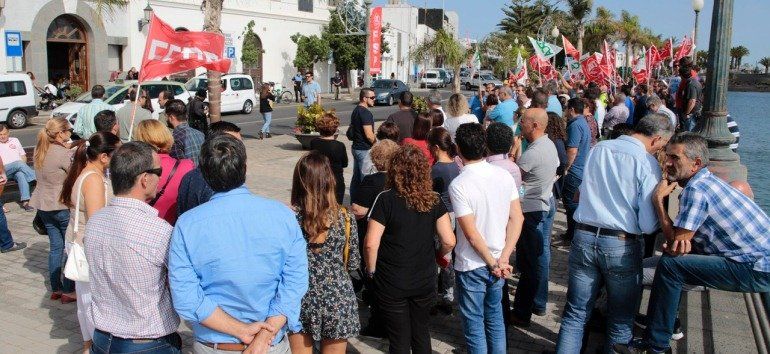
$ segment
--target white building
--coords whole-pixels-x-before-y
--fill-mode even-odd
[[[203,29],[202,0],[131,0],[126,8],[100,14],[94,9],[92,2],[81,0],[1,0],[0,29],[5,39],[5,32],[20,32],[23,45],[23,58],[7,57],[5,49],[0,52],[0,72],[33,72],[38,86],[50,79],[68,76],[72,83],[87,88],[95,84],[107,82],[114,71],[126,72],[132,67],[140,68],[148,27],[140,28],[139,21],[145,18],[144,9],[149,5],[155,14],[174,28],[183,27],[193,31]],[[249,72],[257,82],[273,81],[288,84],[296,71],[292,64],[296,51],[296,46],[289,37],[297,32],[306,35],[320,34],[322,27],[329,19],[328,0],[240,0],[224,2],[221,29],[226,37],[226,45],[236,47],[231,72]],[[251,20],[255,21],[254,31],[258,37],[256,45],[263,50],[261,62],[246,68],[240,61],[244,30]],[[316,80],[328,84],[330,67],[325,61],[315,66]]]
[[[383,26],[389,26],[384,38],[389,48],[390,53],[383,53],[382,60],[382,76],[387,78],[393,72],[397,79],[407,82],[424,69],[434,67],[436,63],[430,62],[416,62],[409,57],[410,53],[416,46],[435,35],[436,29],[420,22],[420,12],[424,9],[407,4],[405,0],[389,0],[387,5],[382,5]],[[459,27],[459,19],[457,13],[447,10],[443,15],[442,27],[457,38]],[[428,9],[432,11],[441,9]]]

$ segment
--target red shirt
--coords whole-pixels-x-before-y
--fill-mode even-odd
[[[408,144],[413,145],[419,148],[428,159],[429,165],[433,166],[434,160],[434,159],[431,154],[426,140],[416,140],[412,138],[405,138],[403,142],[403,144]]]
[[[158,200],[153,207],[159,212],[159,217],[174,225],[177,218],[177,198],[180,184],[184,175],[196,167],[191,159],[182,159],[177,167],[173,177],[166,187],[163,194]],[[159,156],[161,160],[162,174],[158,183],[158,192],[165,185],[176,161],[177,160],[164,153],[160,153]]]

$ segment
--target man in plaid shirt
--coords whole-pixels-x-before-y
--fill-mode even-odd
[[[174,142],[171,148],[170,156],[176,159],[190,159],[194,162],[196,166],[198,165],[201,147],[205,139],[204,134],[200,131],[193,128],[188,124],[188,117],[185,104],[181,100],[173,99],[168,102],[166,106],[165,112],[168,118],[168,122],[174,127],[172,133]]]
[[[672,138],[666,151],[666,166],[667,178],[660,182],[654,194],[654,203],[666,240],[664,249],[667,253],[660,260],[656,270],[647,315],[650,322],[644,333],[644,338],[627,345],[615,345],[619,353],[662,352],[670,348],[669,341],[677,314],[681,291],[684,284],[706,287],[735,292],[770,292],[770,218],[761,208],[745,195],[711,173],[706,167],[709,161],[707,144],[704,138],[692,133],[681,133]],[[671,193],[678,184],[683,187],[679,203],[680,209],[675,221],[671,221],[664,207],[663,199]]]

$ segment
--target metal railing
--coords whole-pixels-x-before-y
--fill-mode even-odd
[[[746,304],[749,318],[757,348],[759,354],[768,354],[770,346],[770,321],[768,318],[768,309],[770,309],[770,293],[743,293]]]

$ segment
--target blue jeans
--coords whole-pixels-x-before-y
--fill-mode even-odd
[[[127,339],[116,337],[106,332],[97,329],[94,333],[93,338],[93,343],[89,353],[94,354],[125,353],[160,354],[176,354],[181,353],[182,341],[180,336],[175,332],[163,337],[156,339]]]
[[[493,276],[486,267],[481,267],[467,272],[455,271],[459,306],[463,328],[469,354],[498,354],[506,353],[506,337],[502,311],[502,288],[504,280]]]
[[[557,343],[557,352],[571,354],[580,352],[584,329],[593,308],[596,296],[602,283],[607,289],[607,330],[605,351],[609,353],[614,343],[628,343],[632,338],[633,321],[641,294],[641,284],[643,240],[623,240],[610,236],[597,235],[581,230],[576,230],[569,256],[569,274],[567,298]]]
[[[8,227],[7,219],[5,213],[0,210],[0,250],[5,250],[9,249],[14,246],[14,241],[10,231]]]
[[[267,112],[261,113],[263,117],[264,121],[264,123],[261,129],[261,131],[264,135],[264,133],[269,133],[270,131],[270,127],[272,116],[272,110],[271,112]]]
[[[352,200],[355,193],[363,178],[362,169],[364,160],[368,158],[369,150],[361,150],[351,149],[354,161],[353,162],[353,172],[350,184],[350,195]]]
[[[681,119],[682,130],[685,131],[691,132],[695,130],[696,125],[697,121],[697,117],[693,114],[691,114],[686,116]]]
[[[534,310],[544,311],[548,300],[548,286],[550,259],[550,238],[553,219],[555,212],[555,200],[551,199],[551,210],[524,213],[524,222],[521,235],[518,242],[516,252],[516,264],[521,273],[513,305],[515,316],[522,320],[529,321]]]
[[[578,192],[582,179],[571,173],[569,173],[563,178],[562,197],[562,201],[565,208],[567,223],[567,229],[566,234],[568,239],[572,239],[575,233],[575,223],[573,217],[579,203],[574,201],[574,197]]]
[[[30,199],[30,188],[29,183],[36,180],[35,171],[24,162],[20,161],[15,161],[5,166],[5,171],[8,178],[12,178],[17,182],[20,194],[20,201],[26,201]]]
[[[67,293],[74,291],[74,282],[62,276],[62,267],[65,262],[64,249],[64,237],[69,221],[70,212],[67,208],[63,210],[47,211],[38,210],[38,213],[45,227],[49,238],[50,246],[48,262],[49,278],[52,292],[60,291]]]
[[[739,263],[723,257],[717,256],[695,255],[690,254],[678,257],[664,255],[660,260],[656,269],[647,315],[649,324],[645,331],[644,337],[654,349],[662,351],[670,347],[669,342],[678,311],[680,297],[684,284],[707,287],[732,292],[770,292],[770,273],[753,270],[754,263]]]

